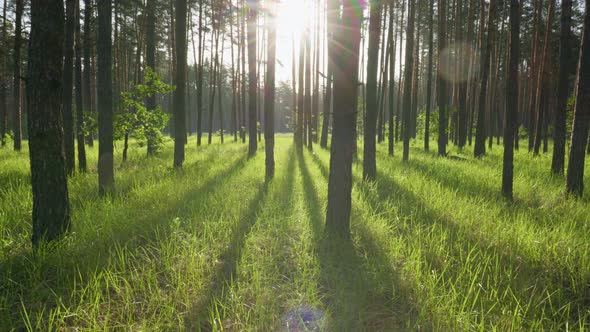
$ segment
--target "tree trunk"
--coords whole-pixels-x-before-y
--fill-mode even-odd
[[[64,51],[63,76],[62,110],[63,116],[64,144],[66,171],[67,175],[72,175],[75,170],[74,134],[73,113],[72,108],[73,84],[74,39],[76,0],[66,0],[66,21],[65,28]]]
[[[295,145],[298,146],[299,142],[299,126],[298,105],[298,96],[296,84],[296,75],[297,71],[296,67],[296,62],[295,39],[293,34],[292,43],[292,102],[292,112],[294,140]]]
[[[174,161],[173,165],[176,169],[182,167],[185,156],[186,128],[185,112],[186,92],[186,84],[187,52],[186,24],[187,18],[187,0],[176,0],[176,11],[175,16],[176,20],[175,31],[176,53],[175,56],[176,60],[175,81],[176,88],[174,92],[174,125],[175,129],[174,134]]]
[[[248,42],[248,79],[249,83],[248,88],[248,95],[249,127],[249,146],[248,153],[249,157],[253,157],[256,153],[257,149],[257,89],[256,61],[257,57],[256,51],[257,39],[257,24],[258,8],[259,0],[253,0],[248,2],[247,40]]]
[[[275,19],[276,3],[271,0],[267,13],[272,17],[266,21],[268,32],[267,64],[266,81],[264,89],[265,93],[264,112],[265,123],[264,124],[265,148],[265,173],[266,179],[271,179],[274,175],[275,170],[274,153],[274,116],[275,94],[275,70],[276,48],[276,28]]]
[[[332,28],[328,26],[328,38],[327,55],[328,59],[327,72],[325,83],[325,91],[323,103],[323,108],[322,131],[320,141],[320,146],[323,148],[327,148],[327,146],[331,113],[332,91],[333,81],[332,83],[333,71],[333,55],[330,53],[333,48],[332,43],[333,43]],[[295,93],[295,90],[292,91]]]
[[[297,112],[296,145],[298,149],[302,149],[304,144],[305,129],[304,118],[305,118],[304,111],[304,74],[305,56],[304,58],[305,40],[303,34],[300,39],[299,59],[298,68],[298,81],[297,104]]]
[[[458,67],[459,74],[458,81],[458,96],[459,100],[458,109],[458,144],[459,148],[463,148],[466,144],[467,138],[467,119],[468,115],[467,106],[468,68],[469,63],[467,59],[468,54],[465,47],[463,45],[464,41],[463,38],[463,29],[459,28],[457,31],[456,39],[459,43],[458,52],[460,51]],[[458,7],[457,12],[461,15],[462,1],[457,3]],[[460,23],[464,21],[463,17],[460,16],[455,19]],[[471,18],[467,18],[468,21]]]
[[[221,32],[218,30],[213,32],[214,38],[212,38],[209,75],[210,85],[209,103],[208,132],[208,145],[212,144],[212,137],[214,130],[213,123],[214,125],[214,111],[216,92],[216,85],[218,80],[219,64],[219,58],[218,60],[219,52],[219,39]],[[215,39],[215,47],[213,47],[213,42]]]
[[[533,150],[534,144],[535,113],[535,105],[538,79],[539,55],[538,57],[539,41],[539,35],[540,31],[543,0],[535,0],[535,14],[533,24],[533,30],[532,49],[531,60],[530,79],[531,79],[528,109],[529,122],[528,125],[529,136],[528,143],[528,148],[529,152]]]
[[[7,62],[8,55],[7,54],[8,47],[7,46],[7,40],[8,36],[7,31],[7,5],[8,1],[3,1],[2,26],[0,43],[0,146],[3,147],[7,144],[5,139],[7,127],[7,119],[8,115],[7,102],[7,71],[8,67]]]
[[[400,63],[399,70],[399,81],[397,95],[398,96],[396,106],[395,132],[395,140],[399,142],[400,136],[401,138],[400,122],[402,114],[401,107],[402,85],[403,87],[402,72],[403,67]],[[406,0],[402,0],[401,11],[401,21],[399,25],[399,57],[401,63],[402,55],[402,49],[403,45],[402,44],[403,40],[402,35],[404,25],[405,1]]]
[[[257,125],[264,126],[262,115],[264,104],[263,88],[262,73],[264,71],[263,64],[265,61],[264,57],[265,51],[266,29],[257,29],[257,33],[260,33],[260,38],[257,39],[259,46],[257,53],[257,72],[256,70],[257,80],[256,92],[257,100],[257,123],[256,127],[258,142],[261,142],[262,136],[262,129]],[[257,16],[256,27],[260,23],[263,27],[265,23],[261,23],[258,21],[265,21],[260,18],[266,16]]]
[[[241,105],[242,113],[243,125],[242,142],[245,143],[246,141],[246,118],[247,120],[246,112],[247,108],[246,101],[247,97],[246,88],[246,49],[247,37],[248,35],[246,29],[246,17],[245,13],[247,13],[246,6],[246,1],[242,0],[242,17],[241,24],[242,38],[240,39],[241,47],[241,57],[242,79],[241,93],[242,97],[242,107]]]
[[[218,101],[219,121],[220,141],[223,145],[224,141],[224,126],[223,107],[222,102],[223,98],[222,94],[224,81],[223,79],[224,75],[223,76],[224,50],[225,39],[223,35],[222,39],[221,50],[221,57],[220,61],[218,65],[218,82],[217,86],[218,90]]]
[[[357,78],[358,69],[361,22],[361,16],[355,5],[355,1],[345,0],[342,11],[342,19],[338,23],[336,17],[329,24],[333,24],[335,31],[335,39],[332,45],[334,49],[332,54],[341,56],[334,57],[334,122],[333,143],[331,147],[330,168],[328,190],[328,197],[326,221],[326,232],[345,238],[350,238],[350,222],[352,179],[352,165],[354,148],[356,117]],[[339,0],[330,0],[337,4]]]
[[[471,104],[471,109],[469,122],[468,137],[468,143],[471,147],[473,140],[473,133],[475,117],[475,113],[476,105],[480,106],[479,105],[479,92],[478,88],[481,89],[481,84],[478,84],[478,80],[474,79],[473,81],[472,88],[473,96]],[[477,43],[477,47],[481,51],[483,51],[484,36],[485,26],[485,0],[482,0],[480,4],[479,22]],[[475,60],[472,65],[474,72],[475,70]],[[481,70],[481,64],[480,67]]]
[[[76,133],[78,157],[78,166],[80,172],[87,172],[87,167],[85,146],[84,127],[84,114],[83,112],[84,108],[82,84],[82,54],[80,30],[80,13],[79,0],[75,0],[75,52],[75,69],[74,73],[75,85],[76,124]]]
[[[495,19],[497,8],[497,0],[490,0],[490,7],[488,19],[488,34],[486,43],[483,47],[481,73],[481,85],[479,99],[479,105],[476,129],[476,137],[474,151],[474,156],[478,158],[485,154],[485,141],[486,137],[485,128],[485,106],[487,93],[489,70],[491,58],[491,50],[493,46],[495,28]]]
[[[13,83],[13,87],[14,91],[13,96],[14,101],[13,124],[12,122],[13,130],[13,135],[14,151],[20,151],[22,147],[22,135],[21,131],[22,123],[22,109],[21,82],[21,55],[22,33],[22,18],[24,3],[23,5],[23,0],[16,0],[15,3],[16,6],[15,11],[15,32],[13,53],[14,59],[13,68],[14,72]]]
[[[447,95],[447,85],[446,78],[444,77],[442,68],[444,65],[440,56],[439,57],[437,71],[437,100],[439,111],[438,145],[438,154],[441,156],[446,156],[448,118],[447,105],[448,100]],[[438,49],[439,53],[446,48],[446,0],[439,0],[439,6]]]
[[[514,136],[516,132],[517,119],[518,115],[518,70],[520,51],[520,0],[511,0],[510,7],[510,32],[508,68],[506,84],[506,115],[505,117],[506,121],[504,129],[504,150],[503,163],[502,192],[505,197],[512,199],[513,195],[513,172]]]
[[[408,162],[409,156],[409,148],[410,138],[412,134],[411,125],[411,114],[412,92],[412,75],[414,59],[413,53],[414,49],[414,21],[416,10],[416,5],[414,0],[409,0],[408,3],[409,4],[408,19],[406,38],[406,43],[404,79],[403,112],[403,160]]]
[[[102,196],[114,189],[114,167],[113,144],[113,122],[112,87],[112,61],[111,18],[112,14],[110,1],[98,1],[98,38],[97,42],[98,70],[97,76],[98,96],[98,114],[99,136],[99,160],[98,165],[99,187],[99,192]]]
[[[31,25],[28,60],[28,78],[27,91],[29,115],[28,120],[31,178],[33,199],[32,222],[32,242],[34,249],[43,242],[56,240],[69,230],[71,221],[68,194],[67,177],[65,169],[65,157],[63,151],[63,121],[61,112],[63,51],[64,35],[64,15],[63,0],[31,0]]]
[[[390,156],[394,156],[394,113],[395,75],[396,53],[396,45],[394,39],[394,7],[392,2],[389,8],[389,27],[390,31],[388,36],[390,48],[390,62],[391,62],[389,70],[389,98],[388,102],[389,112],[388,125],[389,129],[388,134],[388,152]]]
[[[375,180],[376,176],[376,124],[378,113],[378,99],[377,92],[378,84],[377,80],[378,68],[378,60],[380,44],[382,5],[381,0],[371,0],[370,5],[369,32],[367,63],[367,95],[365,116],[364,123],[364,147],[363,170],[363,179],[368,180]]]
[[[203,29],[203,7],[204,5],[203,0],[199,0],[199,52],[197,84],[197,146],[201,146],[202,134],[202,115],[203,111],[202,107],[203,103],[203,70],[204,48],[204,38],[205,32]]]
[[[545,107],[541,107],[541,101],[547,99],[544,92],[545,91],[544,86],[547,74],[548,60],[548,54],[551,41],[550,37],[555,4],[555,0],[549,0],[549,5],[545,33],[545,38],[538,76],[535,109],[537,114],[535,126],[535,136],[533,150],[534,148],[534,155],[538,155],[541,144],[541,141],[543,137],[543,124],[546,120],[546,116]]]
[[[234,140],[236,143],[238,139],[237,132],[237,123],[238,119],[237,108],[237,90],[236,69],[235,65],[234,42],[234,38],[233,15],[230,19],[230,32],[231,64],[231,78],[232,82],[231,84],[232,94],[231,117],[231,131],[234,136]]]
[[[83,93],[84,97],[83,100],[84,104],[83,111],[86,112],[85,119],[93,113],[94,109],[93,86],[94,86],[91,61],[92,55],[92,42],[93,44],[92,35],[93,35],[92,31],[93,9],[91,0],[84,0],[84,39],[83,43],[84,45],[83,54],[84,58],[83,65],[84,69],[83,74]],[[89,146],[93,147],[93,136],[91,132],[88,132],[87,141]]]
[[[155,12],[156,0],[147,0],[146,9],[147,13],[146,24],[146,66],[156,71],[156,14]],[[152,94],[146,98],[146,107],[149,112],[153,112],[156,108],[156,95]],[[152,156],[155,152],[155,148],[152,140],[148,136],[147,143],[147,154]]]
[[[566,138],[566,126],[567,104],[570,88],[570,83],[569,76],[572,68],[573,56],[571,39],[572,9],[573,0],[561,0],[561,23],[559,57],[559,75],[557,93],[557,104],[555,116],[554,135],[554,145],[551,172],[556,175],[563,176]]]
[[[584,172],[585,152],[588,136],[590,116],[590,0],[585,0],[585,6],[584,25],[582,37],[580,56],[578,66],[578,75],[576,91],[576,103],[574,115],[568,166],[566,188],[567,192],[579,197],[583,196],[584,187],[583,182]]]
[[[316,4],[317,13],[317,17],[315,19],[315,48],[313,76],[314,82],[312,105],[312,130],[313,142],[316,143],[318,142],[319,109],[319,97],[320,65],[319,67],[320,59],[320,26],[321,8],[319,0]]]
[[[432,82],[433,60],[433,50],[434,52],[433,43],[434,7],[434,0],[429,0],[429,14],[428,18],[429,32],[429,40],[428,44],[429,52],[428,56],[427,75],[426,103],[425,126],[424,147],[425,151],[429,151],[430,131],[430,118],[432,102]]]
[[[312,61],[311,56],[311,32],[307,28],[305,39],[305,59],[305,104],[307,139],[306,141],[308,149],[311,151],[313,150],[313,141],[312,108],[312,99],[311,92],[312,94],[311,77],[311,65]]]
[[[379,37],[378,48],[380,50],[379,59],[377,70],[378,74],[376,87],[377,91],[376,121],[377,121],[375,133],[377,136],[377,145],[383,141],[382,129],[383,125],[383,106],[385,87],[385,83],[386,67],[389,61],[389,54],[385,54],[388,49],[386,30],[387,14],[380,14],[381,17]],[[380,6],[383,7],[383,1],[377,0],[381,3]]]
[[[420,59],[419,55],[420,43],[420,17],[416,19],[415,18],[416,26],[414,46],[413,65],[412,72],[411,113],[411,138],[416,138],[418,109],[418,93],[419,71],[419,63]],[[418,6],[415,3],[414,6]]]

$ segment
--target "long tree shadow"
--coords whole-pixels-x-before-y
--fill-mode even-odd
[[[410,305],[410,292],[393,269],[392,263],[383,249],[378,245],[366,226],[355,222],[353,226],[353,241],[345,240],[325,235],[320,238],[317,254],[320,264],[320,284],[325,304],[330,314],[326,325],[327,329],[337,331],[350,331],[363,330],[372,331],[410,329],[418,327],[412,322],[416,310]],[[309,193],[305,199],[311,215],[318,219],[318,223],[323,221],[323,215],[313,181],[303,159],[301,160],[305,191]],[[328,169],[317,154],[311,154],[312,159],[326,182],[328,175]]]
[[[495,289],[516,289],[515,296],[536,296],[539,303],[549,311],[556,305],[563,306],[569,303],[575,303],[580,308],[586,307],[590,298],[590,291],[580,285],[571,285],[569,279],[564,271],[549,270],[544,266],[532,261],[525,255],[511,252],[490,241],[484,234],[474,234],[461,227],[447,215],[441,215],[432,210],[422,199],[393,181],[389,175],[381,174],[377,183],[378,197],[373,199],[372,205],[378,206],[381,201],[393,202],[399,214],[406,222],[407,227],[396,227],[401,237],[410,238],[420,233],[417,229],[426,227],[430,229],[441,226],[445,229],[448,236],[445,240],[445,248],[449,256],[459,260],[453,264],[466,264],[463,260],[474,247],[485,255],[498,257],[499,261],[497,265],[505,275],[512,275],[511,279],[497,278],[482,274],[480,284],[492,284]],[[441,257],[426,244],[422,243],[423,247],[421,251],[429,269],[433,268],[442,273],[446,273],[453,281],[461,276],[461,269],[456,270],[448,268],[449,263],[445,257]],[[546,292],[562,292],[567,295],[554,300],[551,304],[541,301]],[[531,289],[530,281],[530,275],[538,275],[535,288]],[[581,311],[572,310],[570,319],[577,321],[580,317],[575,316]],[[524,303],[530,303],[530,299],[522,298],[517,300]],[[581,284],[585,284],[589,281],[582,281]],[[511,248],[518,247],[515,243]]]
[[[493,188],[483,181],[464,173],[455,165],[449,167],[445,167],[445,171],[432,167],[427,163],[418,159],[412,159],[404,165],[407,169],[419,171],[424,177],[433,178],[445,186],[453,190],[469,196],[480,196],[487,199],[494,200],[502,200],[501,194],[499,189]]]
[[[242,156],[217,173],[210,176],[209,180],[187,192],[174,204],[156,214],[141,214],[142,210],[149,210],[152,200],[143,200],[142,205],[132,207],[142,219],[119,223],[111,226],[110,236],[86,237],[74,240],[67,238],[60,243],[55,244],[53,248],[42,256],[38,256],[31,252],[24,252],[9,256],[0,263],[0,270],[3,276],[0,280],[0,294],[9,298],[11,302],[5,313],[0,312],[0,317],[7,315],[20,318],[19,312],[25,307],[30,316],[46,314],[65,299],[70,299],[75,288],[84,287],[90,276],[98,274],[111,264],[112,259],[116,258],[118,248],[132,248],[136,250],[149,247],[150,241],[166,239],[172,231],[171,215],[181,218],[190,218],[194,212],[188,202],[194,201],[199,193],[212,193],[219,189],[220,185],[234,177],[247,165],[246,155]],[[33,294],[38,297],[41,288],[44,295],[43,305],[39,306],[36,301],[29,301]],[[130,209],[122,200],[120,210]]]
[[[173,157],[166,158],[169,153],[153,156],[143,156],[136,159],[131,159],[125,163],[124,167],[126,171],[123,176],[117,175],[115,192],[111,194],[109,198],[113,201],[125,201],[135,192],[139,192],[142,188],[149,184],[157,184],[170,179],[174,178],[181,181],[197,168],[205,170],[209,169],[218,162],[219,157],[218,150],[209,148],[201,152],[205,157],[184,165],[182,169],[175,169],[171,167],[162,168],[154,165],[146,171],[141,166],[157,160],[168,160]],[[74,209],[80,207],[89,202],[104,199],[98,195],[97,187],[94,184],[90,185],[86,185],[82,188],[78,188],[78,192],[69,196]],[[245,154],[245,148],[241,147],[235,152],[239,154]],[[79,180],[74,178],[74,181]]]
[[[502,213],[505,213],[509,219],[513,219],[524,213],[528,220],[532,221],[533,227],[539,224],[548,223],[546,227],[551,227],[547,209],[542,201],[531,199],[516,198],[514,201],[507,201],[502,197],[499,189],[494,189],[490,187],[484,182],[470,175],[460,173],[460,169],[450,168],[448,172],[443,172],[432,167],[425,161],[417,160],[410,160],[407,165],[403,165],[406,169],[420,173],[423,178],[432,178],[453,193],[465,200],[469,201],[474,197],[478,197],[482,200],[486,200],[502,208]],[[587,220],[579,218],[571,221],[575,223],[577,228],[584,228]]]
[[[355,228],[354,242],[326,236],[321,239],[317,254],[320,266],[319,282],[324,304],[328,312],[328,319],[325,323],[328,330],[339,331],[367,331],[398,330],[412,327],[411,318],[414,310],[410,304],[407,287],[401,283],[399,277],[393,269],[391,262],[381,248],[377,246],[370,235],[363,227]]]
[[[565,305],[569,302],[573,302],[580,308],[587,306],[590,298],[590,291],[581,285],[590,281],[581,281],[579,285],[572,285],[565,271],[549,270],[544,266],[530,260],[524,255],[508,251],[486,238],[484,234],[473,234],[460,226],[447,215],[438,214],[423,200],[415,194],[395,182],[390,175],[378,171],[378,180],[375,185],[378,193],[374,194],[366,183],[355,181],[355,186],[364,194],[373,210],[378,214],[388,215],[384,203],[390,202],[394,204],[400,217],[404,220],[406,226],[394,225],[402,238],[415,237],[422,230],[443,226],[449,236],[444,240],[446,249],[451,257],[461,260],[474,248],[487,255],[496,256],[500,259],[499,265],[504,272],[509,271],[513,277],[509,279],[492,280],[492,276],[483,276],[482,284],[489,283],[501,283],[495,287],[501,289],[511,288],[516,290],[515,294],[523,296],[536,296],[538,301],[550,312],[552,306],[541,300],[545,291],[553,291],[562,292],[567,295],[561,297],[562,301],[555,300],[552,305]],[[422,255],[430,269],[435,269],[448,275],[453,281],[460,277],[460,272],[447,269],[449,263],[435,252],[426,243],[421,242],[422,247],[421,251]],[[537,282],[536,289],[531,290],[530,275],[547,276]],[[572,323],[580,319],[577,315],[581,311],[572,309],[571,314]],[[314,158],[314,162],[321,168],[328,169],[319,158]],[[363,232],[354,228],[355,232],[362,237]],[[412,292],[408,291],[406,298],[413,298]],[[521,298],[517,301],[529,302],[527,298]],[[401,288],[409,290],[409,286]],[[457,262],[453,264],[462,264],[462,262]]]
[[[220,255],[223,262],[216,268],[211,277],[212,281],[198,301],[193,306],[185,320],[185,328],[189,330],[210,331],[214,329],[215,322],[211,321],[211,312],[219,312],[216,307],[221,299],[226,296],[230,288],[238,282],[237,268],[242,256],[244,244],[264,207],[270,190],[281,190],[273,198],[284,193],[285,197],[281,199],[279,206],[273,206],[281,211],[286,211],[294,208],[292,199],[295,176],[295,167],[296,159],[294,146],[291,146],[287,152],[288,159],[285,173],[286,177],[275,178],[261,185],[258,195],[252,202],[244,215],[240,220],[237,227],[232,232],[232,239],[227,250]],[[281,272],[288,280],[293,267],[287,262],[281,262]]]
[[[314,234],[314,242],[320,239],[322,235],[323,229],[322,221],[324,220],[324,216],[323,209],[320,203],[320,199],[318,195],[317,190],[304,158],[303,152],[297,151],[297,158],[300,171],[302,176],[304,199],[310,215],[311,226]]]
[[[237,268],[242,256],[243,248],[246,240],[257,220],[257,214],[263,207],[272,180],[259,185],[257,195],[251,202],[245,212],[232,231],[232,236],[227,249],[220,254],[220,259],[222,263],[217,266],[210,277],[211,281],[197,302],[193,304],[184,320],[185,328],[190,331],[212,331],[215,326],[208,315],[217,302],[238,278]],[[294,157],[290,155],[290,159],[287,167],[292,170],[294,167]]]

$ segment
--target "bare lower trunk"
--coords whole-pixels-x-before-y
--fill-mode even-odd
[[[350,222],[352,179],[352,165],[354,149],[356,118],[357,77],[359,54],[361,17],[352,2],[346,1],[343,6],[341,23],[337,26],[345,26],[347,29],[339,28],[336,35],[333,54],[347,55],[334,58],[334,131],[331,149],[327,212],[326,219],[326,232],[345,238],[350,238]],[[329,0],[337,3],[338,0]]]
[[[64,28],[64,15],[63,0],[32,0],[31,5],[31,27],[29,44],[27,93],[29,110],[28,122],[32,194],[33,198],[32,219],[32,243],[35,248],[43,242],[56,240],[69,230],[71,225],[67,178],[65,168],[65,157],[63,151],[63,138],[61,106],[63,92],[61,83],[62,79]]]
[[[588,136],[590,116],[590,0],[585,0],[586,8],[584,18],[584,28],[582,40],[578,71],[578,79],[576,95],[577,96],[574,116],[568,167],[566,187],[566,191],[577,196],[582,196],[584,189],[583,180],[584,174],[585,152]]]

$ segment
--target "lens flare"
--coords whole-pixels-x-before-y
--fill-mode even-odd
[[[439,57],[439,66],[442,77],[448,81],[455,83],[465,82],[479,75],[480,67],[480,53],[467,43],[461,42],[451,44],[440,52]],[[473,65],[470,70],[471,61],[473,61]]]

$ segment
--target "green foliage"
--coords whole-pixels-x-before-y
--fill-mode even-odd
[[[430,115],[429,132],[431,138],[438,137],[438,121],[439,117],[438,106],[436,109],[432,110]],[[418,115],[416,125],[416,129],[417,137],[423,139],[424,137],[425,130],[426,114],[425,110],[418,112]]]
[[[85,111],[83,112],[84,116],[82,130],[84,132],[84,136],[86,137],[90,135],[92,133],[93,134],[97,133],[98,129],[98,113],[96,112]]]
[[[174,87],[162,82],[159,77],[151,68],[147,67],[145,73],[145,84],[139,84],[135,85],[132,91],[121,93],[121,106],[115,116],[115,139],[119,140],[128,135],[153,147],[155,151],[161,148],[163,141],[163,136],[161,132],[169,119],[169,115],[162,111],[161,106],[157,104],[156,109],[148,110],[145,104],[145,99],[156,94],[166,94],[174,91]]]

